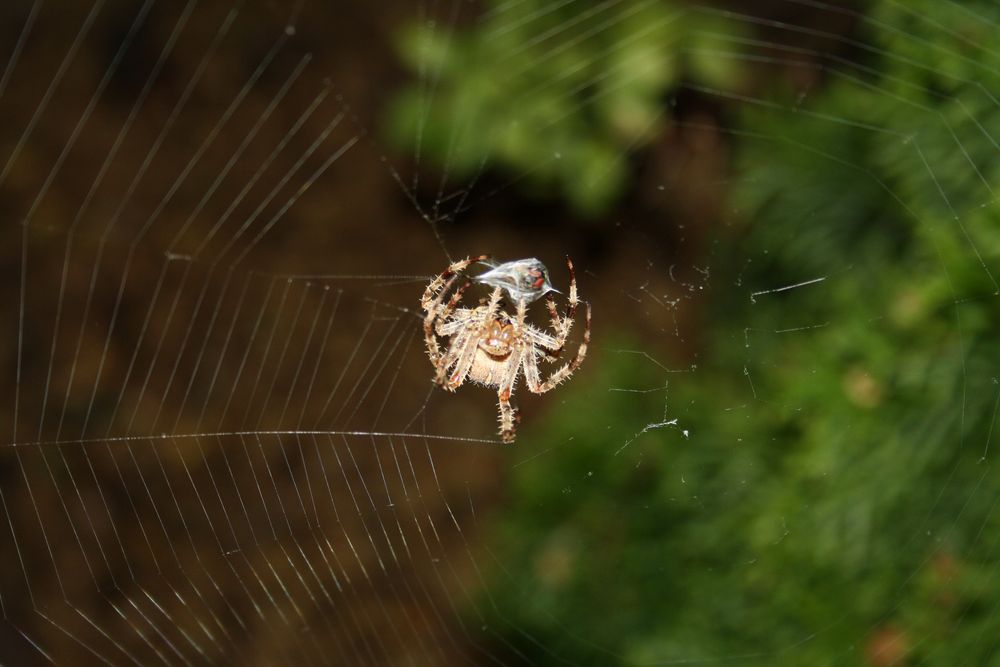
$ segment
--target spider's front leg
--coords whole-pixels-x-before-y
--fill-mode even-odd
[[[568,335],[568,331],[571,321],[567,324],[559,314],[556,303],[552,298],[546,299],[546,306],[551,318],[551,326],[558,334],[565,329],[567,335],[552,339],[555,346],[550,349],[544,349],[544,357],[546,361],[551,363],[557,361],[562,351],[562,345],[557,341],[561,340],[564,341]]]
[[[459,273],[472,264],[488,259],[489,255],[481,255],[452,263],[448,268],[429,283],[426,288],[421,300],[421,305],[425,310],[430,311],[430,305],[434,302],[440,302],[454,280]]]
[[[555,301],[550,298],[546,302],[546,306],[551,318],[552,329],[555,333],[556,347],[548,349],[552,356],[558,357],[560,352],[568,337],[573,324],[577,308],[579,303],[574,266],[571,259],[567,257],[567,265],[570,278],[570,285],[566,311],[563,316],[559,316]]]
[[[434,330],[438,336],[449,337],[461,330],[465,329],[473,314],[473,311],[469,309],[463,309],[460,314],[453,317],[464,293],[472,285],[471,281],[466,281],[456,292],[446,306],[442,309],[434,324]]]

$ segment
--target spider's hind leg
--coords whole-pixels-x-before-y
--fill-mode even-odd
[[[440,304],[440,297],[446,293],[457,276],[454,276],[439,296],[428,308],[423,324],[426,348],[432,363],[437,366],[442,362],[442,353],[436,335],[437,331],[448,319],[454,311],[462,296],[471,283],[467,281],[458,288],[448,303],[442,308]]]
[[[518,410],[510,401],[516,380],[526,353],[521,349],[517,349],[508,363],[500,380],[498,392],[500,432],[503,442],[510,443],[514,441],[516,433],[516,425],[520,422]]]
[[[442,355],[440,347],[435,336],[435,329],[443,323],[454,310],[462,295],[471,283],[468,281],[458,289],[443,309],[442,303],[463,270],[473,263],[487,259],[488,255],[480,255],[455,262],[428,284],[421,299],[421,307],[425,312],[424,323],[425,345],[432,363],[438,366],[442,361]]]
[[[452,343],[447,354],[437,365],[437,372],[434,380],[438,385],[449,391],[454,391],[463,384],[473,364],[479,340],[475,334],[465,334],[458,340]],[[447,375],[448,369],[454,365],[454,368],[450,376]]]
[[[514,442],[516,438],[516,425],[520,423],[520,416],[518,410],[509,400],[505,401],[501,399],[499,404],[500,412],[500,434],[503,442],[509,444]]]

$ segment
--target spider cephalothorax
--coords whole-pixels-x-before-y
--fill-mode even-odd
[[[421,302],[425,314],[424,327],[427,352],[436,369],[435,383],[453,392],[467,380],[498,389],[500,432],[505,443],[515,439],[516,412],[510,401],[518,375],[523,374],[529,391],[536,393],[547,392],[569,377],[585,359],[590,333],[590,305],[586,304],[586,318],[582,341],[574,358],[555,371],[543,383],[538,366],[539,357],[551,364],[557,360],[568,338],[578,303],[573,263],[567,257],[570,279],[567,309],[561,317],[553,299],[547,299],[546,306],[551,317],[552,334],[526,322],[528,304],[548,292],[555,291],[549,283],[547,270],[537,259],[519,260],[495,266],[476,280],[494,287],[488,299],[476,308],[459,307],[462,296],[471,283],[467,281],[448,296],[462,271],[472,264],[486,260],[486,255],[453,263],[427,286]],[[503,310],[501,305],[504,290],[517,308],[513,314]],[[438,338],[448,339],[444,351]]]

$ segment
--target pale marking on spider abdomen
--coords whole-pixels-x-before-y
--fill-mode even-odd
[[[493,355],[480,347],[476,351],[472,366],[467,377],[474,382],[489,387],[498,387],[510,355],[510,351],[503,355]]]

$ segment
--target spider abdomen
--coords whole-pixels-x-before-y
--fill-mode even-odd
[[[492,354],[481,347],[476,350],[472,366],[467,377],[474,382],[491,387],[498,387],[510,361],[510,348],[503,356]]]

